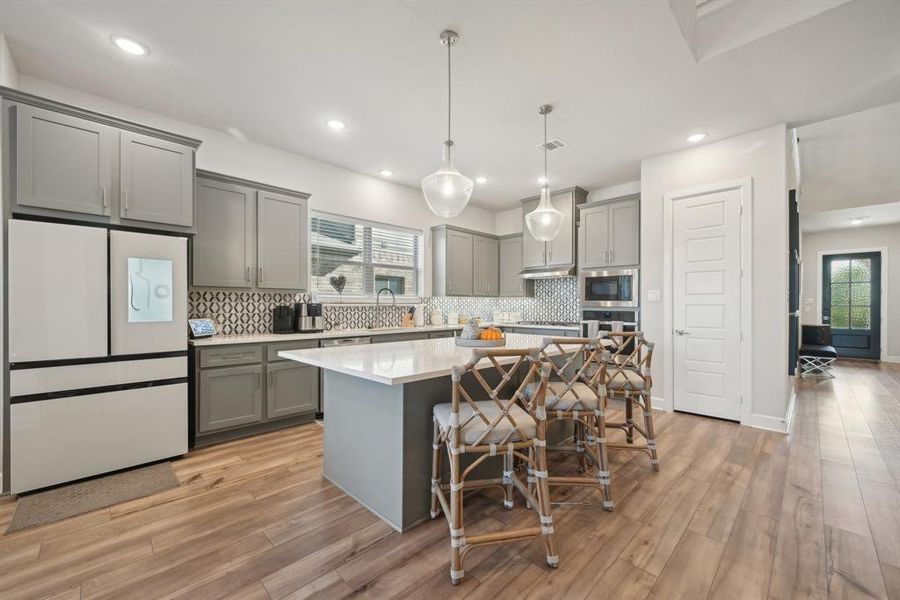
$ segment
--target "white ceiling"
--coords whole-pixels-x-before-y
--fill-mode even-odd
[[[864,207],[876,204],[900,202],[900,102],[891,104],[833,119],[811,124],[798,128],[801,179],[800,212],[805,214],[854,207]]]
[[[827,211],[809,214],[800,214],[800,227],[803,232],[814,232],[857,227],[867,227],[900,223],[900,202],[895,202],[869,206],[865,206]],[[850,222],[855,219],[861,219],[860,223],[856,225]]]
[[[554,103],[549,132],[569,145],[549,155],[553,186],[581,185],[590,189],[638,179],[640,159],[685,148],[688,133],[705,131],[710,141],[782,122],[812,122],[900,100],[900,2],[853,1],[699,64],[694,59],[665,0],[585,2],[210,2],[53,2],[6,0],[0,3],[0,23],[20,72],[214,129],[238,128],[248,139],[370,174],[389,167],[399,182],[413,186],[437,167],[445,131],[445,61],[437,35],[448,26],[462,35],[454,54],[454,132],[460,169],[470,176],[487,175],[490,183],[477,189],[473,202],[492,209],[514,206],[516,199],[536,193],[542,158],[536,148],[542,137],[538,105]],[[139,59],[119,53],[108,40],[111,33],[131,36],[151,47],[151,56]],[[346,120],[349,128],[338,135],[322,125],[329,117]]]

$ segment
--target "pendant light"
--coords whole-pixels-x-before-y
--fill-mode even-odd
[[[562,212],[554,208],[550,196],[550,187],[547,169],[547,116],[553,109],[551,105],[544,105],[539,108],[539,112],[544,118],[544,174],[539,205],[535,210],[525,216],[527,226],[532,236],[539,241],[552,241],[559,233],[563,224],[564,216]]]
[[[451,48],[458,39],[458,35],[454,31],[446,30],[440,34],[441,43],[447,47],[448,67],[448,136],[443,145],[443,158],[439,169],[434,173],[422,179],[422,190],[428,205],[432,212],[439,217],[448,218],[454,217],[460,214],[469,202],[474,186],[473,181],[459,172],[454,165],[454,143],[451,138],[450,131],[451,127],[451,101],[450,58]]]

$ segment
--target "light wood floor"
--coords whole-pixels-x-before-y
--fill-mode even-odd
[[[557,507],[554,514],[561,545],[559,570],[548,569],[538,541],[484,548],[469,554],[464,582],[455,588],[448,583],[448,531],[442,518],[400,536],[321,478],[322,429],[313,424],[195,452],[173,464],[183,486],[179,489],[0,538],[0,598],[285,598],[361,596],[371,597],[446,598],[766,598],[849,597],[900,598],[900,368],[848,363],[839,366],[837,381],[799,383],[794,429],[790,437],[683,414],[660,414],[656,417],[662,470],[652,474],[643,455],[615,454],[613,481],[617,507],[612,514],[580,501],[596,501],[595,491],[553,492],[558,500],[575,503]],[[495,529],[534,518],[520,506],[508,512],[487,497],[467,501],[467,531]],[[15,503],[10,498],[0,499],[0,525],[5,529]]]

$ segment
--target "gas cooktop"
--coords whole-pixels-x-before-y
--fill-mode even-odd
[[[517,323],[524,325],[535,325],[548,326],[571,327],[577,327],[578,323],[574,322],[548,321],[539,320],[537,321],[520,321]]]

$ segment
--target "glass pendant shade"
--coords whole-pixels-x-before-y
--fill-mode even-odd
[[[553,207],[550,196],[549,187],[544,187],[541,191],[541,198],[539,204],[536,209],[525,216],[527,226],[531,234],[536,240],[545,242],[553,240],[559,233],[563,224],[564,218],[564,214]]]
[[[421,186],[428,206],[435,215],[445,218],[450,218],[459,215],[467,205],[473,192],[474,184],[472,180],[462,174],[455,168],[453,158],[453,142],[448,140],[443,147],[443,159],[439,168],[436,172],[423,178]]]

